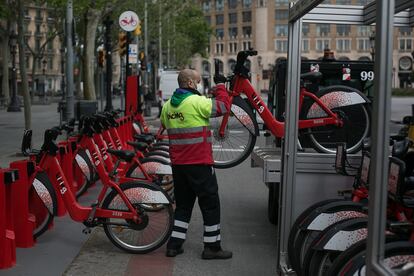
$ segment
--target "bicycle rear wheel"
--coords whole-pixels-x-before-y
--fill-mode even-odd
[[[213,149],[214,167],[217,168],[228,168],[236,166],[242,162],[249,156],[253,149],[256,142],[256,133],[258,133],[258,125],[251,109],[240,97],[235,97],[231,107],[231,112],[225,128],[224,138],[219,135],[219,131],[223,118],[223,117],[210,118],[210,124],[213,134],[212,145]]]
[[[123,191],[129,200],[136,209],[142,220],[142,222],[138,224],[132,221],[114,218],[110,218],[106,219],[103,225],[104,230],[108,238],[114,245],[123,250],[130,253],[140,254],[147,253],[156,249],[163,245],[168,239],[172,231],[173,223],[173,210],[171,202],[168,196],[162,189],[157,186],[146,183],[138,182],[123,183],[120,187]],[[117,211],[127,211],[127,208],[117,191],[113,190],[105,199],[101,208]]]
[[[330,109],[341,118],[343,122],[343,126],[341,127],[331,125],[315,127],[308,130],[308,134],[313,146],[318,152],[327,153],[336,153],[336,143],[346,143],[348,153],[354,153],[360,150],[363,140],[369,135],[370,125],[370,113],[369,106],[361,103],[352,105],[335,107]],[[331,96],[327,96],[328,106],[330,105],[329,101],[340,101],[340,99],[336,99],[337,92],[354,93],[358,91],[350,87],[342,86],[332,86],[318,92],[318,97],[321,98],[332,92]],[[313,116],[309,117],[311,112],[315,112],[315,107],[313,102],[309,103],[307,102],[302,114],[301,118],[314,118]],[[324,117],[323,113],[320,117]]]

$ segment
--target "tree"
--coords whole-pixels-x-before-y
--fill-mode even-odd
[[[0,50],[2,63],[0,68],[3,77],[1,90],[2,92],[2,96],[5,100],[5,104],[8,104],[10,98],[9,75],[9,39],[10,27],[10,23],[8,19],[4,17],[0,17]],[[0,10],[3,10],[1,6],[0,5]]]

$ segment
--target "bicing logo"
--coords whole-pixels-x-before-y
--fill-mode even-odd
[[[174,112],[176,113],[168,113],[168,115],[167,116],[169,120],[176,119],[178,119],[182,121],[184,120],[184,116],[183,113],[179,112]]]

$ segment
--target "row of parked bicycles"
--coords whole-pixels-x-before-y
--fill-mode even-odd
[[[38,237],[51,227],[54,216],[62,216],[68,213],[72,219],[85,225],[84,233],[90,233],[92,227],[102,226],[109,240],[116,246],[130,253],[147,253],[161,246],[169,237],[172,230],[173,216],[173,183],[167,142],[157,141],[154,135],[142,132],[142,124],[136,123],[134,115],[119,117],[117,112],[107,112],[81,118],[80,122],[73,121],[67,124],[47,129],[44,134],[44,142],[39,151],[31,148],[32,130],[25,131],[22,143],[22,151],[34,165],[29,181],[33,182],[29,192],[30,212],[35,215],[36,226],[33,232],[34,238]],[[89,206],[81,206],[78,200],[89,188],[98,183],[102,186],[95,201]]]
[[[337,172],[344,175],[350,175],[350,171],[356,171],[353,189],[348,191],[341,191],[342,199],[324,200],[309,207],[297,218],[290,232],[288,243],[288,254],[291,265],[298,275],[365,275],[365,262],[367,251],[369,186],[369,172],[371,160],[370,152],[370,142],[367,138],[364,142],[360,167],[356,168],[352,167],[347,159],[346,145],[342,144],[337,145],[336,161],[335,166]],[[414,156],[413,137],[409,136],[414,134],[414,117],[405,117],[404,121],[407,125],[403,133],[391,137],[390,144],[392,148],[389,160],[387,212],[386,242],[384,256],[384,264],[400,275],[414,275]]]

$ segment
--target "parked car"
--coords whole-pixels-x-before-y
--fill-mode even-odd
[[[164,102],[168,100],[172,95],[174,91],[178,88],[178,77],[179,71],[173,70],[166,70],[161,72],[160,77],[159,92],[158,92],[161,96]]]

